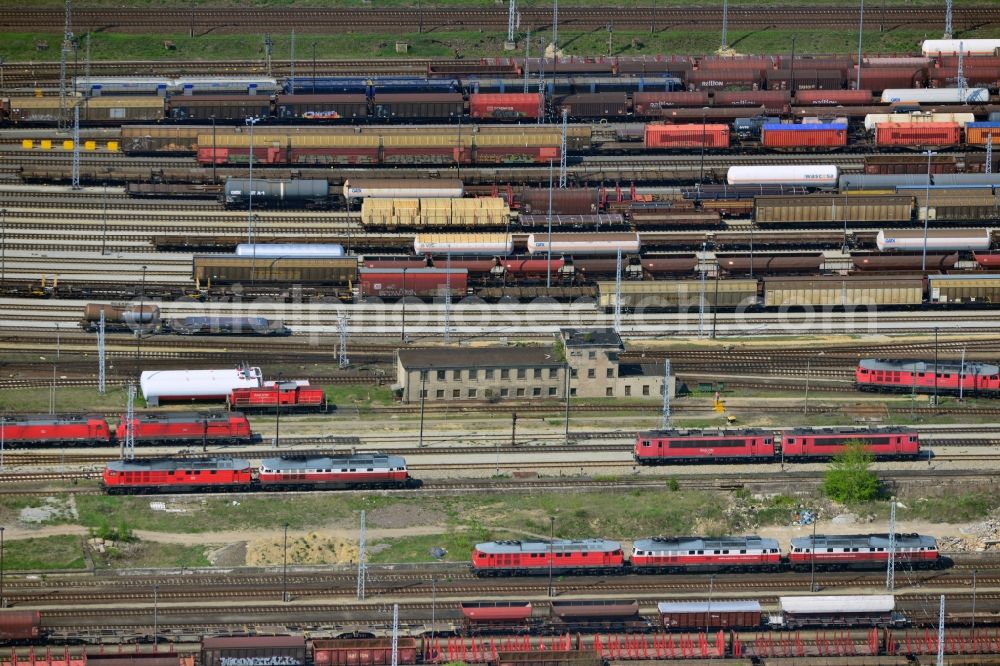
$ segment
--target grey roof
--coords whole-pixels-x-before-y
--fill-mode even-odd
[[[892,612],[895,607],[895,598],[891,595],[825,595],[823,596],[787,596],[779,597],[779,605],[783,612],[794,614],[803,613],[807,614],[835,612],[839,613],[884,612]]]
[[[898,434],[916,434],[917,431],[910,428],[902,427],[868,428],[824,427],[808,428],[793,428],[785,434],[822,436],[845,435],[859,437],[868,437],[881,435]]]
[[[403,349],[399,351],[399,361],[405,369],[451,369],[505,367],[537,367],[541,366],[562,367],[564,364],[556,358],[551,347],[486,347],[480,348]]]
[[[243,418],[243,414],[239,412],[145,412],[136,414],[136,420],[143,424],[156,423],[196,423],[200,424],[206,422],[227,422],[232,418]]]
[[[776,539],[764,538],[754,535],[746,536],[729,536],[714,538],[707,538],[691,536],[671,537],[654,537],[636,540],[633,544],[634,548],[640,550],[704,550],[752,548],[757,549],[780,549],[780,544]]]
[[[657,607],[660,614],[681,613],[706,613],[710,611],[714,613],[763,612],[759,601],[739,600],[722,600],[718,601],[688,601],[658,602]]]
[[[933,372],[935,365],[933,361],[898,359],[887,360],[883,359],[860,359],[859,366],[867,370],[921,372]],[[966,361],[964,365],[964,370],[966,375],[989,376],[1000,374],[1000,366],[985,363]],[[937,366],[938,373],[960,373],[963,365],[959,362],[947,361],[938,361]]]
[[[1000,280],[1000,275],[994,274],[985,274],[971,273],[969,274],[941,275],[928,275],[927,278],[930,281],[948,281],[993,280]]]
[[[543,541],[536,542],[511,540],[507,541],[489,542],[477,544],[475,548],[478,552],[497,554],[536,553],[557,552],[573,551],[594,552],[608,552],[620,550],[622,545],[618,542],[602,539],[588,539],[586,540],[556,540],[551,543]]]
[[[690,438],[694,439],[707,438],[727,438],[753,436],[760,436],[772,434],[772,432],[759,429],[736,429],[732,430],[720,429],[694,430],[671,429],[667,430],[662,430],[640,431],[637,435],[642,438]]]
[[[570,348],[577,348],[596,347],[603,348],[612,347],[618,349],[624,348],[620,336],[611,328],[565,328],[560,330],[565,345]]]
[[[193,470],[241,470],[250,468],[249,460],[232,458],[202,458],[200,459],[156,459],[120,460],[110,461],[107,466],[111,471],[122,472],[126,471],[134,472]]]
[[[815,535],[816,548],[879,548],[888,549],[889,545],[888,534],[870,534],[866,535]],[[896,535],[896,547],[909,549],[916,548],[937,548],[936,538],[913,533]],[[809,549],[812,540],[811,536],[791,538],[791,547]]]
[[[262,460],[261,467],[265,470],[317,470],[371,468],[405,468],[405,459],[400,456],[374,455],[355,455],[357,456],[331,457],[314,456],[269,458]]]
[[[662,365],[651,363],[620,363],[619,368],[618,377],[647,377],[654,379],[662,380],[664,369]]]

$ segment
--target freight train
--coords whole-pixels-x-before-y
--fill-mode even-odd
[[[889,534],[869,534],[865,535],[821,535],[793,538],[783,554],[778,540],[752,536],[700,537],[655,537],[634,540],[630,556],[625,555],[620,542],[603,539],[536,541],[510,540],[475,544],[471,558],[471,572],[480,577],[548,575],[551,569],[553,575],[689,574],[696,573],[748,573],[819,570],[831,571],[885,569],[888,556]],[[914,534],[896,534],[896,565],[914,569],[942,569],[951,566],[951,560],[940,555],[935,537]]]
[[[137,414],[130,425],[123,416],[114,431],[105,417],[73,415],[57,416],[9,415],[0,418],[0,426],[6,448],[40,448],[60,446],[111,446],[125,441],[130,433],[136,445],[209,444],[235,444],[251,442],[255,436],[246,417],[240,412],[200,412],[190,413]]]
[[[849,443],[861,442],[868,453],[878,460],[916,460],[921,454],[919,433],[905,428],[865,429],[803,428],[778,433],[756,429],[724,430],[667,430],[638,432],[633,453],[635,461],[641,465],[697,463],[707,464],[744,463],[768,463],[780,460],[790,462],[809,462],[829,460],[845,450]]]
[[[1000,397],[1000,366],[974,361],[957,363],[953,360],[937,361],[894,359],[890,360],[876,359],[860,359],[855,371],[855,386],[862,391],[902,392],[906,393],[961,394],[971,396]]]
[[[404,458],[376,453],[364,453],[339,457],[312,456],[304,457],[287,456],[263,459],[258,467],[243,459],[216,457],[205,458],[120,460],[108,463],[102,475],[102,488],[110,495],[181,493],[303,491],[361,489],[417,489],[423,483],[409,475]]]
[[[244,317],[218,316],[190,316],[166,321],[161,318],[160,308],[156,304],[126,305],[86,304],[80,324],[82,329],[89,332],[97,332],[100,327],[100,320],[103,313],[106,332],[131,332],[146,335],[162,333],[173,333],[179,335],[238,335],[261,336],[290,336],[292,331],[281,322],[258,316]]]

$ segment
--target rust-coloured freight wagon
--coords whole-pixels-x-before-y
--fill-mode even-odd
[[[866,155],[864,159],[865,174],[887,175],[908,174],[926,174],[928,169],[928,158],[923,155]],[[936,155],[931,157],[929,169],[932,174],[957,173],[957,166],[955,156],[951,155]]]
[[[644,117],[657,117],[663,115],[663,110],[675,107],[693,107],[700,108],[710,105],[709,92],[703,91],[675,92],[633,92],[633,110],[635,116]]]
[[[561,111],[566,110],[570,118],[619,118],[628,116],[628,100],[626,93],[607,92],[605,93],[590,93],[570,95],[564,97],[557,101],[556,105]]]
[[[193,95],[191,96],[176,96],[169,99],[169,116],[175,120],[195,120],[210,121],[213,117],[221,119],[242,118],[252,117],[266,119],[271,115],[271,99],[265,95]]]
[[[754,91],[716,91],[713,96],[714,106],[748,106],[763,107],[769,110],[780,111],[788,107],[790,100],[790,94],[786,91],[772,91],[756,90]]]
[[[848,129],[846,124],[769,124],[762,125],[762,143],[765,147],[774,148],[825,148],[842,147],[847,145]]]
[[[645,148],[699,148],[703,146],[707,148],[728,148],[730,144],[730,130],[728,125],[718,124],[680,124],[676,125],[664,124],[648,124],[645,128]]]
[[[763,611],[758,601],[740,600],[734,601],[721,600],[717,601],[686,601],[662,602],[657,605],[663,627],[668,631],[702,631],[708,629],[756,629],[762,627]]]
[[[958,145],[961,141],[961,129],[958,123],[950,122],[904,123],[888,122],[876,124],[875,137],[876,145],[883,146],[949,146]]]
[[[467,293],[468,277],[468,269],[425,268],[405,269],[366,269],[359,270],[359,294],[362,299],[371,298],[384,298],[395,299],[410,296],[414,296],[422,298],[443,297],[449,289],[453,297],[461,297]]]
[[[795,104],[810,105],[867,105],[873,102],[873,94],[871,90],[795,90]]]
[[[312,640],[313,663],[316,666],[382,666],[392,663],[392,640],[387,638],[375,638],[371,639],[340,639]],[[397,658],[399,664],[416,664],[418,655],[418,646],[417,639],[410,637],[399,637],[397,644]]]
[[[7,641],[26,641],[39,638],[41,618],[39,611],[23,610],[5,610],[0,612],[0,640]]]

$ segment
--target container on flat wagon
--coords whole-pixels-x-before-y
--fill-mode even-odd
[[[662,114],[664,109],[675,107],[695,107],[700,108],[709,105],[709,95],[707,91],[678,91],[674,92],[633,92],[633,108],[635,116],[658,116]]]
[[[925,145],[938,146],[958,145],[961,140],[961,128],[957,122],[928,123],[901,123],[889,122],[876,124],[875,131],[875,141],[877,145],[920,146]]]
[[[469,104],[470,116],[475,119],[513,120],[521,118],[538,118],[541,114],[543,106],[543,96],[539,93],[474,93],[469,95]]]
[[[765,124],[762,128],[762,142],[765,147],[785,148],[794,147],[830,147],[845,146],[847,142],[847,124],[838,124],[808,123],[810,124]]]
[[[977,122],[967,123],[965,127],[966,137],[966,143],[973,145],[985,145],[990,142],[995,146],[1000,144],[1000,121],[992,122]]]
[[[647,124],[645,128],[645,148],[690,148],[694,147],[719,148],[728,148],[730,143],[730,130],[728,125],[716,124],[680,124],[676,125],[666,124]]]
[[[304,244],[282,243],[261,243],[251,244],[241,243],[236,246],[235,256],[264,259],[301,258],[314,258],[323,259],[343,257],[345,253],[342,244]]]
[[[360,639],[317,639],[312,641],[313,662],[315,666],[371,666],[391,664],[393,660],[392,638],[362,638]],[[397,642],[397,659],[399,664],[416,664],[418,653],[417,639],[409,637],[400,637]]]
[[[763,611],[758,600],[739,600],[730,601],[720,600],[711,602],[699,601],[678,601],[657,603],[657,608],[663,626],[667,631],[682,630],[729,629],[753,629],[761,627]]]
[[[872,103],[873,95],[871,90],[864,89],[862,90],[796,90],[794,100],[796,104],[813,105],[866,105]]]

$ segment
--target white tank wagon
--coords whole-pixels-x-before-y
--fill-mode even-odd
[[[989,229],[950,229],[931,229],[927,231],[926,247],[928,252],[949,251],[985,251],[991,248],[991,234]],[[876,236],[876,247],[881,251],[923,252],[924,247],[924,230],[882,230]]]
[[[833,165],[790,165],[788,166],[734,166],[729,168],[727,174],[727,181],[729,185],[794,185],[810,187],[829,187],[837,185],[839,173],[838,167]]]
[[[623,254],[638,253],[641,248],[640,236],[636,233],[613,233],[600,235],[581,233],[553,233],[551,237],[551,252],[555,255],[562,254],[583,255],[598,254],[602,255],[615,254],[620,250]],[[549,233],[533,233],[528,236],[527,245],[528,253],[534,255],[546,255],[549,251]]]
[[[148,406],[159,406],[162,401],[225,400],[234,389],[259,388],[262,384],[262,373],[259,367],[243,367],[241,368],[165,371],[143,371],[140,377],[140,387],[144,398]]]
[[[414,241],[414,251],[415,255],[437,254],[501,256],[506,256],[511,254],[513,250],[513,237],[509,234],[494,234],[458,233],[456,234],[416,234]]]
[[[916,104],[947,103],[965,104],[974,103],[987,103],[991,99],[987,88],[971,88],[928,88],[906,89],[885,89],[880,100],[886,104],[897,103]]]
[[[344,246],[337,244],[244,244],[237,245],[235,255],[241,257],[264,259],[300,258],[339,258],[345,256]]]
[[[460,198],[464,196],[464,186],[461,180],[451,179],[350,179],[343,184],[343,195],[345,200],[373,198]]]
[[[922,44],[922,55],[927,56],[956,56],[960,53],[969,56],[988,56],[995,55],[1000,49],[1000,39],[968,39],[958,40],[954,39],[948,40],[925,40]]]

